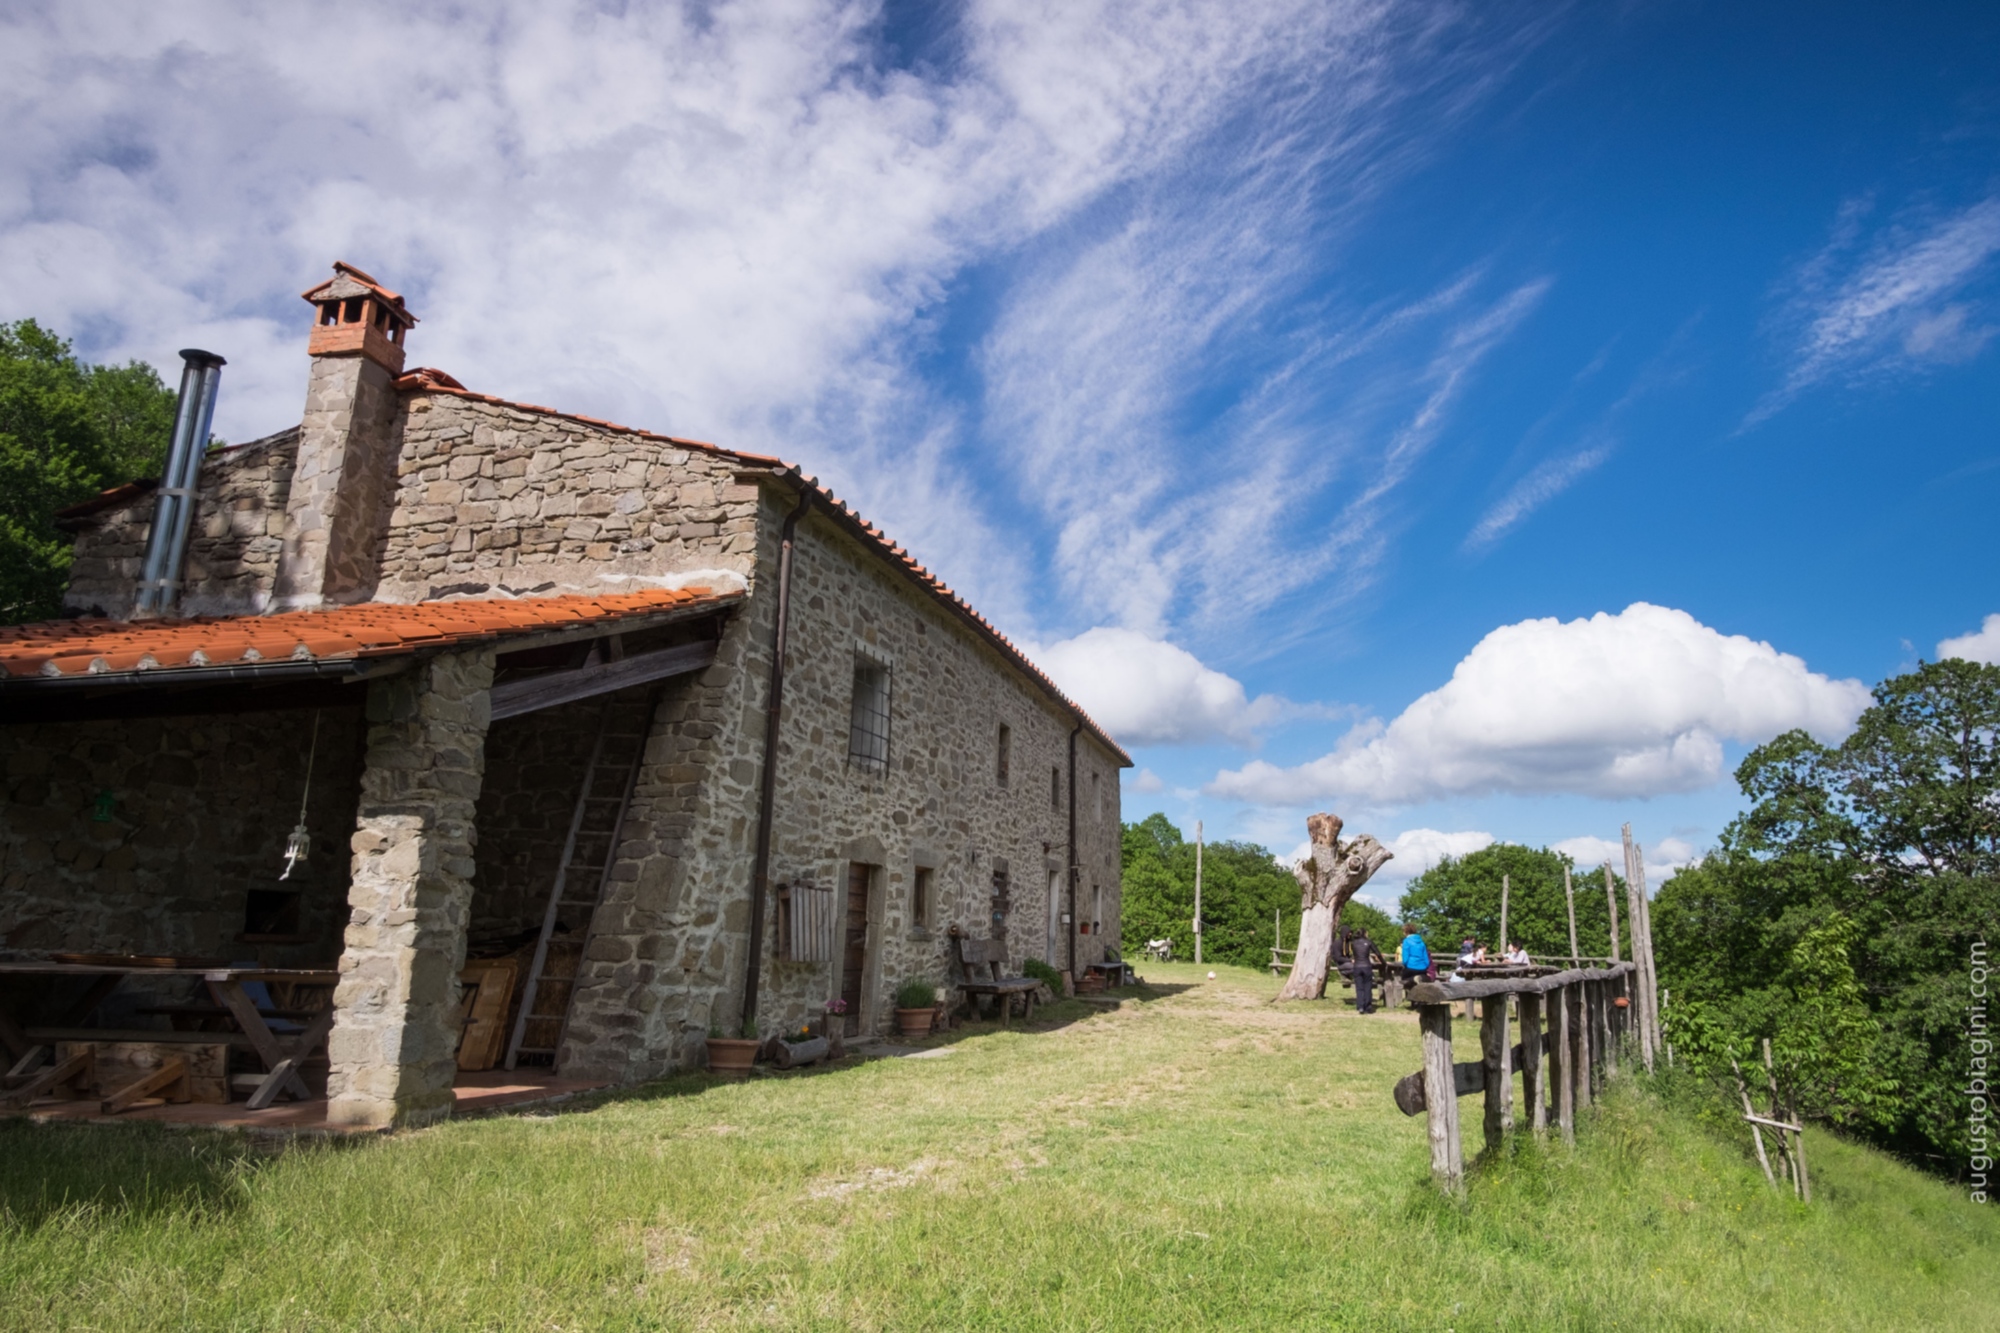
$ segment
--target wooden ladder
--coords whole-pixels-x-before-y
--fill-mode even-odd
[[[514,1070],[523,1055],[554,1062],[587,941],[588,926],[604,890],[643,757],[660,690],[622,690],[606,696],[572,813],[561,859],[550,892],[504,1060],[504,1068]],[[574,939],[551,946],[559,925]],[[539,1041],[529,1044],[531,1022]]]

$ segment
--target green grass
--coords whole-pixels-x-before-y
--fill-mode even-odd
[[[1771,1192],[1744,1153],[1625,1080],[1568,1151],[1531,1144],[1475,1170],[1463,1204],[1430,1189],[1423,1126],[1393,1109],[1390,1084],[1417,1064],[1417,1031],[1407,1013],[1361,1017],[1336,1004],[1271,1006],[1272,979],[1245,971],[1152,965],[1148,977],[1191,987],[1100,1015],[1066,1003],[1055,1030],[953,1034],[950,1054],[728,1085],[688,1076],[564,1114],[486,1119],[342,1146],[271,1152],[232,1138],[126,1127],[0,1127],[0,1326],[9,1329],[675,1329],[708,1327],[1070,1329],[1555,1329],[1993,1329],[2000,1222],[1953,1190],[1865,1149],[1810,1135],[1818,1202],[1808,1207]]]

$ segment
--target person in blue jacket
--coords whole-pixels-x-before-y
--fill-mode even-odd
[[[1432,964],[1427,946],[1417,927],[1413,924],[1405,924],[1404,937],[1400,950],[1400,962],[1410,980],[1420,979],[1428,975]]]

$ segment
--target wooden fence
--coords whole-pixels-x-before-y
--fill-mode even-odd
[[[1552,1121],[1566,1141],[1573,1141],[1576,1117],[1601,1095],[1605,1079],[1633,1056],[1650,1057],[1651,1043],[1637,991],[1640,971],[1634,962],[1620,962],[1604,968],[1574,969],[1540,977],[1421,983],[1409,987],[1409,1001],[1419,1012],[1424,1068],[1398,1082],[1393,1095],[1405,1114],[1427,1113],[1433,1175],[1441,1187],[1455,1194],[1463,1189],[1464,1170],[1458,1097],[1484,1093],[1484,1139],[1487,1149],[1498,1149],[1517,1125],[1513,1100],[1513,1072],[1521,1072],[1525,1118],[1534,1134],[1545,1135]],[[1483,1001],[1479,1060],[1457,1064],[1452,1056],[1453,1003]],[[1520,1041],[1511,1041],[1510,1010],[1519,1012]]]

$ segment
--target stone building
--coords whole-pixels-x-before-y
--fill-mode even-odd
[[[68,952],[159,952],[339,969],[327,1091],[335,1124],[416,1124],[450,1111],[463,960],[547,942],[548,976],[521,1058],[582,1078],[626,1083],[699,1063],[710,1029],[801,1024],[845,997],[851,1033],[879,1032],[906,977],[952,983],[947,929],[1005,936],[1011,963],[1042,957],[1063,970],[1101,961],[1118,922],[1120,748],[997,631],[869,522],[782,461],[478,394],[437,370],[403,370],[411,317],[402,299],[350,265],[305,295],[314,311],[305,412],[298,426],[202,458],[173,618],[133,618],[161,492],[134,482],[66,513],[76,544],[67,620],[0,630],[0,737],[8,786],[0,835],[0,953],[21,960]],[[309,853],[281,880],[293,826],[310,836]],[[113,1020],[143,1023],[143,989]]]

